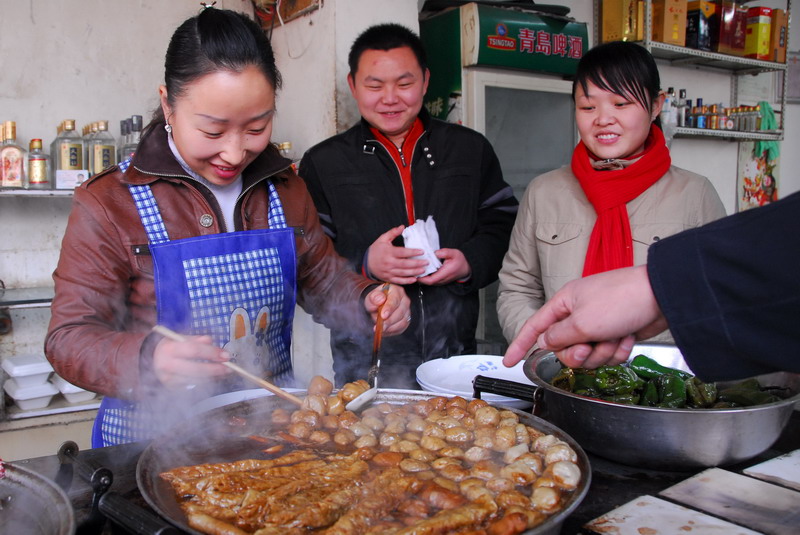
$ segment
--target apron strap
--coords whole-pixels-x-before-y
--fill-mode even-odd
[[[285,217],[284,211],[278,194],[273,182],[269,180],[268,184],[269,190],[269,224],[271,229],[283,229],[288,228]]]
[[[149,185],[129,185],[128,187],[134,201],[141,220],[147,234],[149,243],[152,244],[164,243],[169,241],[169,237],[156,201]]]

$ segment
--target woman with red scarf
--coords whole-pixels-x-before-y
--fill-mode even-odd
[[[649,245],[667,236],[710,222],[727,214],[712,184],[704,177],[674,166],[657,119],[664,103],[657,66],[650,53],[638,45],[626,42],[611,42],[592,48],[579,62],[573,87],[576,123],[581,140],[574,150],[571,164],[536,177],[529,185],[524,195],[499,277],[498,313],[505,337],[511,342],[526,320],[566,283],[583,276],[629,266],[645,264]]]

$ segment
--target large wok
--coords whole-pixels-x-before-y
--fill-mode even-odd
[[[158,477],[161,472],[180,466],[263,457],[258,443],[244,437],[251,434],[263,434],[270,426],[270,414],[275,408],[280,407],[291,411],[296,407],[275,395],[243,401],[213,409],[173,429],[169,435],[156,438],[140,456],[137,467],[137,482],[141,493],[150,506],[159,514],[177,527],[189,533],[199,534],[188,525],[185,515],[179,507],[172,488]],[[563,509],[535,528],[526,532],[527,535],[558,534],[564,521],[577,507],[588,491],[591,475],[588,458],[576,441],[555,426],[533,415],[512,409],[517,413],[521,421],[542,431],[556,436],[567,443],[576,451],[582,475],[580,482]],[[380,389],[375,402],[403,403],[429,399],[437,395],[422,391]]]
[[[5,463],[5,477],[0,478],[0,532],[11,534],[50,535],[72,535],[76,528],[73,508],[65,492],[54,482],[36,473],[15,464]]]
[[[760,385],[786,387],[790,394],[789,398],[773,403],[744,408],[728,409],[670,409],[616,404],[573,394],[550,385],[550,381],[562,366],[553,353],[540,350],[530,356],[523,368],[527,377],[542,389],[540,415],[572,436],[587,450],[599,456],[628,465],[665,470],[681,470],[733,464],[752,458],[768,449],[779,437],[800,397],[800,374],[781,372],[759,377]],[[662,344],[637,344],[630,355],[645,354],[663,365],[690,372],[677,346]],[[719,382],[723,387],[729,383]]]

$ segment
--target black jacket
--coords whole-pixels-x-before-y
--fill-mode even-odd
[[[738,379],[778,371],[800,372],[800,359],[797,354],[800,347],[800,193],[795,193],[778,202],[732,215],[700,227],[671,236],[650,246],[647,265],[652,288],[676,342],[692,372],[706,380]]]
[[[410,285],[405,288],[412,301],[412,324],[403,335],[384,339],[381,354],[381,386],[413,387],[416,366],[426,360],[476,352],[475,338],[479,309],[478,290],[495,281],[508,245],[518,205],[511,188],[503,179],[499,161],[485,136],[465,127],[433,119],[423,110],[420,116],[425,128],[413,151],[411,159],[415,217],[423,220],[432,215],[436,223],[442,248],[461,249],[473,271],[468,281],[439,286]],[[336,250],[360,272],[366,250],[382,233],[407,221],[400,173],[388,152],[372,134],[363,118],[359,124],[311,148],[304,156],[298,173],[306,182],[326,231],[334,241]],[[332,346],[337,384],[364,377],[370,363],[371,341],[348,338],[332,331]]]

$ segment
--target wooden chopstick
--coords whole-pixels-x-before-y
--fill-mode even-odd
[[[251,373],[237,365],[229,361],[223,361],[221,363],[240,375],[248,379],[269,391],[299,406],[303,405],[303,400],[275,385]],[[152,330],[174,341],[183,342],[187,341],[186,337],[162,325],[155,325]]]

